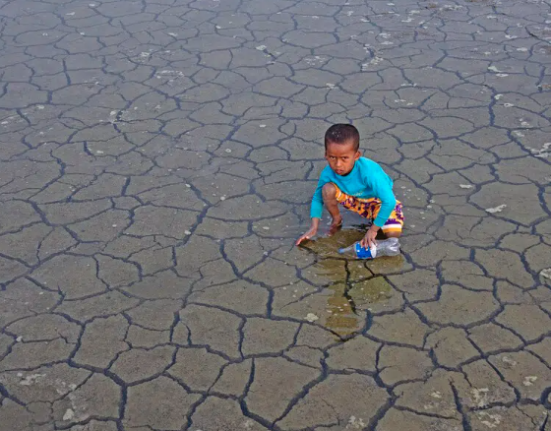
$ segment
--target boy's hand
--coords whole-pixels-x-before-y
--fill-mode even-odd
[[[301,244],[304,240],[309,239],[310,239],[317,234],[317,232],[319,225],[320,219],[318,218],[312,218],[312,221],[310,229],[305,233],[296,241],[295,245],[297,246]]]
[[[364,237],[361,241],[361,246],[365,248],[372,247],[372,246],[377,244],[376,239],[377,233],[379,229],[379,227],[375,225],[372,225],[369,229]]]
[[[304,240],[310,239],[317,234],[317,227],[312,227],[298,239],[295,244],[297,246],[301,244]]]

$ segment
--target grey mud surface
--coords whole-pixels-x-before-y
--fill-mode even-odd
[[[39,1],[17,0],[1,4],[0,191],[0,431],[314,430],[445,431],[550,431],[551,396],[551,111],[551,7],[543,1],[437,1],[247,0]],[[364,153],[385,165],[408,216],[402,256],[363,263],[338,259],[333,250],[361,236],[354,217],[334,239],[320,238],[299,249],[291,243],[308,225],[308,202],[323,164],[322,134],[331,122],[352,121],[362,130]]]

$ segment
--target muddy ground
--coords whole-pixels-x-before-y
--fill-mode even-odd
[[[551,383],[551,7],[544,1],[484,1],[245,0],[39,1],[2,1],[0,74],[0,431],[316,430],[439,431],[550,431]],[[380,162],[395,181],[396,196],[404,203],[406,219],[402,256],[365,262],[342,260],[335,249],[362,236],[362,219],[348,216],[343,232],[294,248],[293,241],[309,224],[309,201],[324,163],[322,135],[330,123],[351,121],[360,129],[364,154]]]

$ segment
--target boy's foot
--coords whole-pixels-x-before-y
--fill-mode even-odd
[[[329,236],[331,236],[335,234],[336,232],[342,228],[342,218],[338,218],[340,219],[334,219],[330,227],[329,232]]]

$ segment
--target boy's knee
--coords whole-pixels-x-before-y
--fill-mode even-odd
[[[400,231],[393,231],[389,232],[384,232],[385,236],[388,238],[399,238],[402,234],[402,232]]]
[[[323,186],[322,191],[322,193],[324,201],[335,198],[337,189],[335,185],[332,183],[327,183]]]

